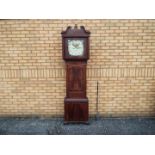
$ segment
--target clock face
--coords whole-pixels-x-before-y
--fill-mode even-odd
[[[72,56],[82,56],[84,53],[84,40],[80,40],[76,39],[74,40],[68,40],[68,47],[69,55]]]

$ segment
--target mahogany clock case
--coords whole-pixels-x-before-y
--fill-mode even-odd
[[[88,121],[88,112],[89,114],[88,105],[88,99],[86,95],[86,69],[87,61],[89,57],[89,36],[90,32],[86,31],[84,27],[80,27],[80,29],[79,29],[75,26],[73,30],[70,26],[66,29],[68,30],[62,32],[62,45],[63,49],[62,50],[63,54],[63,58],[66,62],[66,96],[64,100],[64,119],[65,123],[87,123]],[[83,55],[77,56],[75,56],[69,55],[68,46],[68,40],[73,40],[71,39],[75,40],[79,40],[77,39],[83,40],[84,46],[84,51]]]

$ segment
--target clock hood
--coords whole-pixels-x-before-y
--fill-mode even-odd
[[[66,30],[61,32],[63,38],[64,37],[89,37],[90,33],[88,30],[85,30],[84,26],[80,26],[80,28],[76,27],[78,26],[76,24],[73,29],[71,26],[68,26]]]

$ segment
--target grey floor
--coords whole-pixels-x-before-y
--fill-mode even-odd
[[[64,125],[62,119],[55,119],[35,118],[0,118],[0,135],[155,135],[155,118],[98,118],[98,120],[94,119],[90,119],[89,125],[81,124],[76,124]]]

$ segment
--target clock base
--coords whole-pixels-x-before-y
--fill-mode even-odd
[[[65,113],[64,122],[67,123],[87,123],[88,121],[88,100],[87,98],[81,99],[77,99],[65,98]]]

